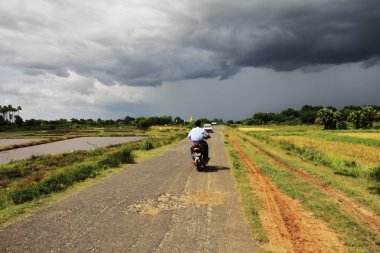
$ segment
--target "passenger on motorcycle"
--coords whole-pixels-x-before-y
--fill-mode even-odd
[[[204,129],[200,127],[201,125],[201,123],[198,119],[195,123],[195,127],[190,131],[187,138],[193,141],[190,151],[192,152],[193,147],[197,144],[200,144],[202,147],[204,154],[206,162],[207,161],[209,160],[208,151],[208,145],[206,141],[203,140],[210,137],[210,136]]]

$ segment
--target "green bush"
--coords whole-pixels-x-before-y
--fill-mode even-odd
[[[374,170],[373,168],[369,175],[370,180],[374,181],[379,183],[380,181],[380,166],[377,167],[374,168]]]
[[[92,165],[81,165],[83,166],[79,166],[77,170],[76,168],[74,175],[75,179],[75,181],[83,181],[88,178],[93,177],[95,177],[97,169],[98,169],[96,166]]]
[[[133,163],[134,161],[134,159],[130,149],[129,148],[125,148],[121,150],[111,154],[104,159],[98,162],[98,165],[102,167],[115,167],[123,163]]]
[[[1,189],[0,190],[0,209],[6,208],[5,207],[7,202],[7,198],[5,190]]]
[[[356,178],[360,177],[360,172],[357,168],[353,167],[349,167],[351,168],[346,168],[340,169],[333,174],[335,174],[345,176]]]
[[[39,195],[39,192],[38,188],[37,183],[33,182],[33,183],[27,185],[23,187],[17,189],[13,191],[10,195],[10,197],[15,204],[21,204],[25,202],[33,200],[35,197]]]
[[[145,139],[142,145],[142,149],[145,150],[150,150],[154,148],[153,143],[154,142],[150,139]]]
[[[344,166],[350,168],[357,168],[358,166],[355,160],[344,160],[343,163]]]
[[[348,126],[346,121],[338,121],[336,124],[336,128],[339,130],[344,130],[348,129]]]
[[[52,175],[39,183],[38,186],[39,190],[38,195],[47,194],[51,193],[52,192],[58,192],[63,190],[74,183],[75,179],[73,174],[71,170],[67,170],[69,171],[63,171]]]
[[[11,179],[15,178],[19,178],[23,176],[24,173],[23,172],[20,168],[5,168],[0,170],[0,180],[6,179],[7,178]]]
[[[301,152],[301,156],[303,159],[317,162],[319,164],[327,166],[331,165],[331,162],[320,152],[316,150],[312,147],[303,147],[305,148],[300,148]]]

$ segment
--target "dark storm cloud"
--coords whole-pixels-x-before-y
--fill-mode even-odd
[[[261,1],[257,4],[247,4],[236,5],[236,2],[221,4],[214,3],[206,8],[210,12],[204,14],[204,21],[199,25],[200,31],[195,28],[193,43],[200,43],[198,46],[215,51],[234,66],[241,67],[245,66],[266,67],[282,71],[292,70],[320,64],[337,64],[366,61],[370,64],[377,64],[380,53],[380,30],[377,26],[380,22],[380,1],[372,0],[357,1],[352,0],[332,1]],[[201,27],[206,23],[206,29]]]
[[[71,71],[89,78],[94,78],[107,85],[118,83],[132,85],[159,85],[164,81],[217,77],[223,79],[229,78],[244,67],[260,67],[269,68],[279,71],[289,71],[297,69],[315,70],[324,66],[363,61],[362,66],[369,67],[379,62],[380,52],[380,0],[320,0],[310,1],[300,0],[278,1],[270,0],[242,1],[150,1],[144,4],[137,1],[94,1],[88,2],[35,0],[32,4],[26,0],[19,3],[0,3],[0,64],[20,71],[29,76],[49,74],[63,77],[67,77]]]

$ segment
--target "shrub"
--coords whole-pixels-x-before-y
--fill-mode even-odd
[[[30,184],[25,186],[17,189],[12,192],[11,192],[10,196],[12,200],[15,204],[21,204],[25,202],[33,200],[35,197],[39,195],[39,191],[37,185],[37,183],[32,183]]]
[[[0,170],[0,180],[2,180],[8,178],[12,179],[13,178],[19,178],[23,176],[23,173],[21,169],[19,168],[5,168]]]
[[[283,149],[288,152],[291,152],[296,150],[296,148],[295,144],[292,143],[287,141],[280,141],[280,144],[282,148]]]
[[[107,157],[99,162],[98,163],[99,166],[104,167],[115,167],[123,163],[133,163],[134,161],[131,151],[129,148],[125,148],[121,150],[111,154]]]
[[[58,192],[63,190],[74,183],[75,181],[72,171],[61,171],[63,172],[56,173],[47,178],[41,182],[38,186],[39,186],[39,190],[38,195],[44,194],[48,194],[52,192]]]
[[[337,129],[340,130],[344,130],[348,129],[348,126],[346,121],[338,121],[336,125]]]
[[[353,168],[357,168],[358,166],[356,162],[357,161],[351,160],[345,160],[344,159],[343,164],[345,167]]]
[[[319,164],[327,166],[331,165],[331,162],[320,152],[316,150],[312,147],[306,147],[300,149],[301,151],[301,155],[303,159],[314,161],[318,163]]]
[[[76,169],[72,171],[73,177],[76,182],[83,181],[88,178],[90,177],[94,177],[94,173],[97,169],[97,167],[93,165],[84,165],[80,166]]]
[[[356,178],[358,178],[360,176],[360,172],[357,168],[353,167],[349,168],[347,168],[341,169],[335,172],[334,174],[345,176]]]
[[[373,168],[369,175],[370,180],[377,182],[380,182],[380,166],[377,166],[379,167],[375,167],[374,170]]]
[[[6,193],[5,190],[1,189],[0,190],[0,209],[1,209],[5,208],[7,201]]]
[[[154,142],[150,139],[145,139],[142,145],[142,149],[145,150],[150,150],[154,148],[153,143]]]

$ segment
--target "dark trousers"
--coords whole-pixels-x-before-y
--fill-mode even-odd
[[[190,149],[191,153],[192,153],[193,148],[196,144],[200,144],[202,148],[203,153],[205,157],[205,159],[208,159],[209,151],[208,147],[208,143],[206,141],[203,141],[199,142],[193,142],[193,143]]]

